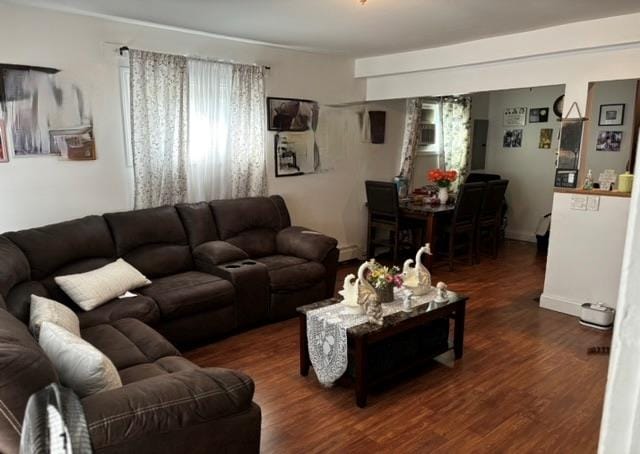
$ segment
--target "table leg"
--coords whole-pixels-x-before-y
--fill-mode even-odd
[[[365,339],[361,337],[357,337],[355,340],[355,382],[356,402],[358,407],[363,408],[365,407],[367,402],[368,384],[366,365],[367,363],[367,349]]]
[[[300,375],[307,376],[309,372],[310,364],[310,360],[307,341],[307,331],[306,314],[299,314],[300,326],[299,338],[300,352]]]
[[[463,355],[464,329],[466,304],[463,302],[458,304],[455,310],[454,321],[454,351],[455,359],[460,359]]]
[[[430,212],[427,216],[426,225],[426,242],[430,244],[431,249],[435,254],[435,249],[436,245],[435,243],[436,239],[435,218],[435,214]],[[433,263],[433,255],[426,254],[422,256],[426,258],[426,265],[427,269],[431,270]]]

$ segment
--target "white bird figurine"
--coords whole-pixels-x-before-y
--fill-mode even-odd
[[[418,296],[423,295],[429,292],[431,288],[431,276],[428,270],[422,263],[421,257],[425,253],[431,255],[430,244],[428,243],[419,249],[416,254],[415,261],[415,266],[411,266],[414,264],[414,260],[409,259],[404,262],[403,269],[403,280],[404,286],[412,291],[414,295]]]
[[[345,307],[345,313],[354,314],[356,315],[364,313],[363,307],[358,304],[358,289],[359,285],[355,275],[353,274],[349,274],[344,278],[343,289],[338,292],[343,298],[342,302]]]
[[[372,285],[367,280],[364,273],[367,269],[372,270],[373,258],[371,261],[365,262],[358,268],[358,304],[364,307],[365,312],[368,316],[370,322],[380,325],[383,323],[383,312],[381,304],[378,299],[377,293]]]

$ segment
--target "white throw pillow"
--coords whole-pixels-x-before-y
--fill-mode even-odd
[[[56,370],[62,384],[72,389],[80,398],[100,392],[122,387],[122,382],[112,361],[92,345],[61,327],[50,322],[43,322],[40,328],[39,343]]]
[[[109,301],[122,295],[127,291],[147,285],[151,283],[145,276],[121,258],[113,262],[97,269],[84,273],[55,277],[55,281],[69,297],[85,311],[91,310]]]
[[[56,301],[35,295],[31,295],[30,316],[29,329],[37,340],[42,322],[50,322],[62,327],[76,336],[80,336],[80,326],[78,317],[71,309]]]

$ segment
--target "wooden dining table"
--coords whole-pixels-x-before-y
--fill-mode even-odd
[[[435,248],[435,244],[437,237],[437,222],[451,214],[455,208],[455,204],[431,204],[427,203],[419,204],[413,203],[409,201],[400,202],[400,213],[402,217],[421,220],[425,222],[425,242],[430,244],[432,248]],[[431,269],[433,262],[433,255],[426,255],[426,267]]]

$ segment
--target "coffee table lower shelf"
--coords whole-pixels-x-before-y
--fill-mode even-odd
[[[356,403],[361,408],[366,407],[368,394],[370,388],[382,382],[387,382],[396,377],[431,360],[435,357],[451,349],[449,343],[442,347],[431,350],[426,354],[416,355],[415,357],[390,371],[372,376],[367,366],[376,354],[376,346],[382,342],[389,341],[426,326],[439,319],[451,319],[454,323],[452,348],[456,360],[463,357],[464,326],[467,297],[462,295],[457,295],[447,303],[440,306],[419,307],[410,313],[399,313],[386,317],[383,325],[364,324],[347,330],[349,361],[355,387]],[[298,308],[299,316],[300,372],[301,376],[307,376],[311,365],[308,349],[307,338],[307,311],[331,304],[335,304],[337,300],[333,299]]]

